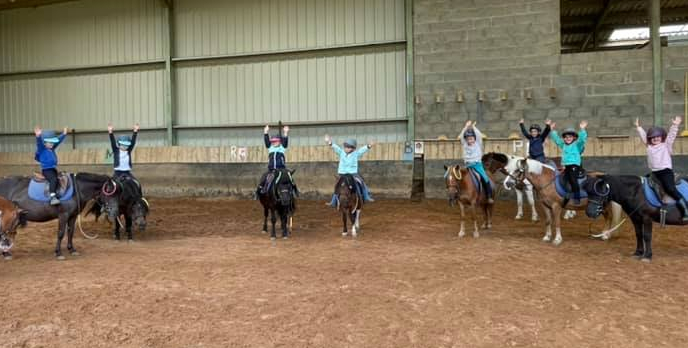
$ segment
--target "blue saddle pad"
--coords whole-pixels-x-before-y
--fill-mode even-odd
[[[37,201],[44,202],[49,202],[50,198],[48,193],[46,193],[46,188],[47,182],[36,182],[33,178],[29,184],[28,191],[28,195],[30,199]],[[74,189],[71,174],[68,177],[68,187],[66,191],[60,198],[61,201],[66,201],[71,199],[74,193]]]
[[[650,205],[654,207],[659,208],[665,205],[662,201],[657,195],[655,191],[651,187],[647,178],[643,177],[642,179],[643,185],[643,189],[646,200]],[[684,199],[688,200],[688,182],[682,178],[676,186],[678,191]],[[677,204],[674,202],[669,202],[667,205],[671,206]]]
[[[562,197],[565,197],[568,193],[564,185],[564,179],[563,175],[560,174],[559,171],[556,171],[555,181],[555,185],[557,193]],[[580,195],[581,199],[589,197],[586,191],[582,189],[583,185],[587,178],[583,177],[578,179],[579,187],[581,188],[580,193]]]

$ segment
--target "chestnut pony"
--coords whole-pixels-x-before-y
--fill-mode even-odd
[[[474,182],[468,169],[462,168],[458,165],[450,166],[445,166],[445,182],[448,194],[449,204],[453,206],[458,203],[461,213],[461,219],[460,230],[457,236],[462,237],[465,235],[465,211],[464,204],[470,207],[474,225],[473,237],[478,239],[479,235],[477,213],[477,208],[480,207],[484,214],[486,221],[482,224],[482,228],[491,229],[492,225],[492,220],[493,204],[489,204],[487,198],[483,193],[479,191]]]

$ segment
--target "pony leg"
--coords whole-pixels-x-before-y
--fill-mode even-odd
[[[8,251],[9,252],[2,252],[3,259],[7,261],[12,260],[13,258],[12,253]]]
[[[461,215],[460,230],[458,236],[460,238],[464,237],[465,235],[465,211],[463,203],[459,202],[460,211]]]
[[[287,240],[289,235],[288,230],[288,214],[285,210],[284,212],[280,213],[280,217],[282,230],[282,238]]]
[[[545,213],[546,221],[546,228],[545,235],[542,239],[543,242],[549,242],[551,241],[552,229],[552,222],[553,224],[552,217],[553,213],[551,208],[548,207],[543,204],[540,205],[543,209]]]
[[[642,232],[644,247],[644,252],[642,256],[641,261],[646,262],[650,262],[652,258],[652,220],[646,219],[643,223],[642,228]]]
[[[267,207],[264,207],[264,221],[262,231],[263,233],[267,233],[268,232],[268,228],[267,223],[268,219],[269,211]]]
[[[643,224],[642,220],[638,219],[637,221],[633,221],[635,230],[637,246],[633,256],[639,259],[643,256],[644,252],[643,228]]]
[[[478,239],[479,235],[477,211],[476,203],[472,203],[474,204],[471,204],[471,211],[473,220],[474,228],[473,237]]]
[[[275,210],[273,210],[271,209],[270,211],[272,227],[271,232],[271,239],[274,240],[276,239],[276,232],[275,228],[276,222]]]
[[[531,221],[535,222],[539,221],[539,218],[535,203],[532,185],[530,186],[526,186],[526,187],[525,191],[528,202],[531,208],[532,213],[531,217]]]
[[[60,216],[58,222],[58,233],[56,246],[55,251],[56,258],[59,260],[63,260],[66,258],[62,255],[61,248],[61,244],[65,234],[65,230],[67,229],[68,220],[69,219],[63,215],[65,214],[60,214]]]
[[[561,234],[561,222],[562,208],[557,205],[553,205],[553,217],[556,230],[556,235],[552,243],[556,246],[560,245],[563,241]]]
[[[523,217],[523,191],[516,189],[517,203],[517,213],[515,217],[516,220],[521,220]]]
[[[356,211],[356,219],[355,224],[356,228],[360,230],[360,218],[361,210],[359,209],[357,210]]]
[[[120,225],[119,221],[120,221],[119,217],[116,217],[114,220],[113,225],[114,223],[113,233],[114,239],[119,241],[121,239],[120,236]]]
[[[342,236],[344,237],[348,235],[347,228],[347,214],[344,210],[342,213],[342,217],[343,227]]]
[[[353,211],[355,212],[349,214],[350,222],[351,220],[352,230],[352,237],[357,237],[358,232],[357,223],[357,215],[358,215],[356,211]]]
[[[73,245],[73,239],[75,231],[75,225],[78,215],[74,217],[73,217],[68,220],[67,226],[68,230],[67,235],[68,240],[67,247],[70,253],[70,255],[75,256],[79,256],[79,253],[78,253]]]
[[[126,230],[128,238],[128,241],[133,241],[132,221],[132,219],[130,216],[126,215],[125,216],[125,220]]]

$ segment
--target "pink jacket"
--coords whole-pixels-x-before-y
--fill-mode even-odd
[[[656,145],[647,144],[647,138],[645,130],[641,127],[637,127],[638,134],[643,142],[647,145],[648,159],[648,165],[653,172],[665,169],[673,169],[671,156],[673,152],[672,148],[678,132],[678,126],[672,125],[669,130],[666,141]]]

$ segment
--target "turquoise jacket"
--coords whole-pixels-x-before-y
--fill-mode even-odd
[[[585,129],[581,129],[578,134],[578,139],[569,145],[565,144],[564,140],[559,136],[557,132],[553,130],[550,134],[550,138],[554,141],[557,146],[562,149],[562,165],[576,165],[581,166],[582,160],[582,154],[584,150],[587,139],[587,133]]]
[[[348,154],[340,147],[336,144],[332,143],[332,147],[334,151],[339,157],[338,174],[358,174],[358,162],[359,158],[369,150],[369,147],[366,145]]]

